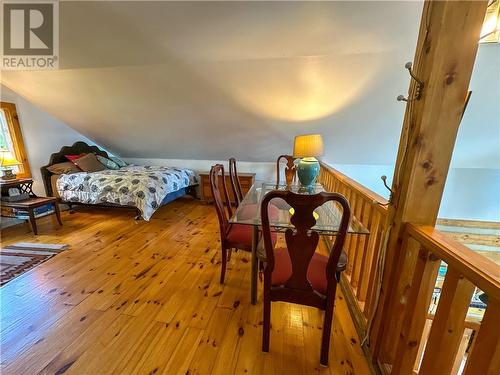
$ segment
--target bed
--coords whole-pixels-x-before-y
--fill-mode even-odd
[[[158,208],[186,194],[195,195],[195,187],[198,183],[196,175],[192,170],[181,168],[162,166],[147,166],[129,165],[116,170],[106,169],[95,172],[81,172],[66,174],[55,174],[49,171],[50,166],[68,161],[65,156],[86,153],[92,153],[109,158],[107,153],[95,146],[90,146],[83,142],[77,142],[73,145],[64,147],[58,152],[51,155],[49,164],[41,168],[42,177],[47,195],[60,198],[61,202],[71,205],[78,204],[132,208],[137,210],[140,216],[147,222]]]

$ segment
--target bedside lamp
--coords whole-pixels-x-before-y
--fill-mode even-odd
[[[1,156],[0,157],[0,165],[3,171],[3,174],[1,178],[3,180],[7,180],[16,179],[16,175],[12,172],[12,168],[8,168],[14,166],[21,165],[22,163],[18,161],[10,151],[4,148],[1,148],[0,151]]]
[[[309,187],[314,184],[320,171],[320,166],[316,157],[323,155],[324,150],[322,136],[319,134],[312,134],[308,135],[295,136],[294,149],[294,157],[301,158],[297,170],[299,180],[304,187]]]

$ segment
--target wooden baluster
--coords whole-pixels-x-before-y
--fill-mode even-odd
[[[356,295],[359,288],[359,281],[361,270],[361,266],[363,258],[366,253],[366,249],[367,243],[365,235],[357,235],[355,243],[355,251],[353,269],[352,285],[356,288]],[[362,224],[366,227],[368,227],[367,223],[369,222],[369,204],[360,195],[360,202],[356,216]]]
[[[363,246],[362,256],[359,262],[359,267],[355,273],[357,275],[358,285],[356,296],[359,301],[366,301],[367,281],[370,276],[370,271],[371,263],[373,260],[373,248],[369,248],[374,245],[372,234],[375,239],[376,233],[373,229],[373,222],[376,215],[373,205],[369,202],[365,202],[364,223],[371,233],[367,236],[363,236],[362,240]]]
[[[354,288],[352,276],[355,262],[356,251],[357,251],[356,245],[358,236],[353,233],[350,237],[349,248],[349,263],[351,278],[351,286]],[[357,213],[359,205],[358,195],[353,189],[351,192],[351,198],[352,202],[351,211],[353,216],[357,216]]]
[[[349,191],[347,186],[341,182],[340,183],[340,192],[348,201],[351,206],[350,196]],[[351,235],[347,234],[344,244],[344,249],[347,254],[349,253],[349,243]],[[348,277],[350,275],[349,272],[349,266],[347,266],[345,273]],[[351,208],[351,213],[352,211],[352,206]]]
[[[424,327],[427,318],[430,301],[432,297],[436,279],[440,264],[440,260],[424,248],[420,248],[416,265],[406,306],[404,310],[404,318],[400,333],[391,374],[395,375],[402,374],[406,375],[412,373]]]
[[[475,337],[477,336],[477,332],[471,329],[467,328],[465,328],[463,333],[462,334],[462,338],[460,343],[458,352],[455,358],[454,363],[452,369],[450,373],[453,374],[458,374],[458,373],[463,361],[465,353],[469,345],[469,342],[471,338],[471,336],[474,332]]]
[[[475,286],[458,272],[449,266],[447,272],[441,293],[438,305],[429,336],[419,374],[448,374],[451,372],[460,344],[463,334],[466,316],[467,312]]]
[[[369,268],[369,276],[366,283],[361,283],[361,293],[366,293],[365,301],[366,301],[364,312],[366,317],[370,317],[377,302],[376,300],[379,280],[379,267],[378,260],[383,243],[382,243],[385,232],[385,225],[384,227],[385,219],[377,211],[370,232],[370,238],[371,244],[369,247],[369,254],[374,253],[371,256],[371,261],[367,261]]]
[[[432,320],[430,319],[426,319],[422,336],[422,340],[421,340],[413,369],[413,373],[415,374],[419,373],[419,369],[422,358],[423,357],[426,346],[430,332],[432,324]]]
[[[465,323],[465,319],[471,298],[475,288],[473,284],[454,269],[448,267],[436,313],[434,317],[431,330],[425,351],[419,374],[449,374],[453,366],[463,334]]]
[[[500,314],[500,300],[488,296],[489,298],[487,307],[479,330],[477,333],[477,337],[469,355],[466,364],[463,375],[474,375],[478,374],[485,375],[498,375],[500,371],[500,324],[499,320]]]
[[[346,272],[351,277],[353,267],[354,255],[353,244],[354,238],[354,234],[349,234],[346,238],[345,242],[345,246],[348,257],[348,262]],[[352,214],[354,214],[356,205],[355,197],[356,198],[355,192],[348,188],[346,192],[346,197],[349,202]]]
[[[334,192],[340,192],[340,182],[339,180],[335,178],[334,180],[333,189]]]

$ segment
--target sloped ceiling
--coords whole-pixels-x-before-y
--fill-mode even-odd
[[[407,91],[408,77],[402,66],[413,58],[422,4],[417,2],[60,2],[60,69],[56,71],[2,71],[2,83],[96,142],[125,157],[205,159],[224,159],[230,156],[249,161],[273,161],[279,153],[291,152],[294,135],[319,131],[325,138],[327,160],[338,163],[365,164],[391,164],[395,159],[404,108],[394,97]]]

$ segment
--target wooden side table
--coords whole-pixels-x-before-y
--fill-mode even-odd
[[[29,221],[31,225],[33,231],[36,236],[38,234],[35,215],[34,210],[38,207],[40,207],[48,204],[52,204],[54,208],[54,213],[51,213],[56,215],[58,223],[63,226],[58,203],[58,199],[54,197],[32,197],[25,200],[13,202],[2,202],[2,206],[11,208],[20,209],[27,211],[29,216]]]
[[[210,186],[209,172],[203,172],[199,173],[200,177],[200,181],[201,199],[206,202],[209,203],[213,201],[213,198]],[[255,179],[255,173],[238,173],[243,195],[247,193],[253,184]],[[229,175],[225,175],[226,184],[229,196],[231,202],[235,203],[235,198],[232,190],[231,183]]]

